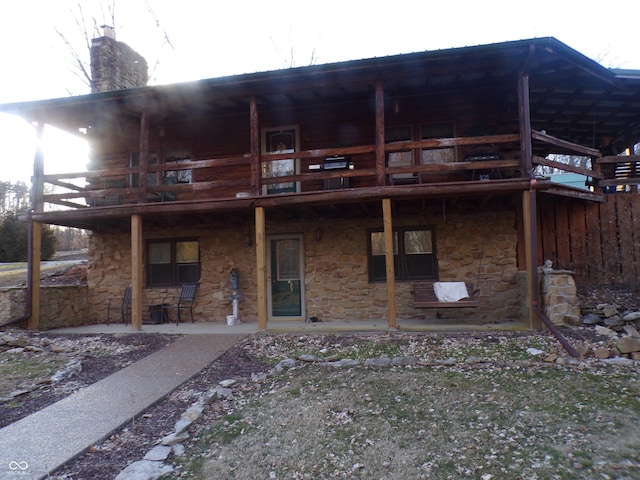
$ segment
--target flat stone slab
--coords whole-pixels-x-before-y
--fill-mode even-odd
[[[58,402],[0,430],[0,476],[1,480],[20,479],[43,479],[66,462],[81,454],[90,447],[101,442],[115,430],[128,422],[195,375],[247,335],[187,335],[158,351],[98,382],[81,390]]]

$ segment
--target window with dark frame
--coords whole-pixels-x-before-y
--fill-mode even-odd
[[[153,150],[149,151],[148,166],[155,166],[162,162],[167,167],[174,165],[187,164],[191,162],[191,156],[190,149],[186,147],[167,148],[163,150]],[[147,173],[147,186],[151,187],[163,184],[188,183],[192,183],[192,173],[191,169],[181,169],[177,170],[167,170],[163,173],[158,171]],[[138,168],[140,164],[140,151],[135,151],[130,153],[129,164],[129,168]],[[139,173],[131,173],[129,182],[131,187],[139,187]]]
[[[422,149],[420,159],[422,164],[451,163],[456,161],[455,147],[445,147],[443,148]],[[442,122],[438,123],[429,123],[420,125],[420,139],[423,140],[438,138],[450,138],[454,137],[454,124],[450,122]]]
[[[394,247],[394,261],[395,279],[399,281],[422,280],[437,280],[437,261],[435,245],[435,229],[431,227],[399,227],[393,229]],[[386,281],[386,268],[385,257],[384,234],[382,230],[371,230],[369,234],[368,258],[369,262],[369,279],[373,282]]]
[[[176,286],[184,284],[199,282],[201,270],[199,252],[199,241],[192,239],[166,239],[162,240],[152,240],[147,243],[147,287]]]

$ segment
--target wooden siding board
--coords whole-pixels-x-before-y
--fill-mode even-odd
[[[567,202],[562,202],[557,204],[557,206],[555,214],[557,238],[556,245],[558,257],[558,260],[556,268],[563,269],[571,269],[572,264],[571,259],[570,234],[569,221],[569,215]]]
[[[603,265],[601,241],[600,210],[600,205],[591,204],[586,208],[585,217],[587,231],[586,238],[586,246],[588,263],[587,270],[589,283],[602,283],[604,279],[603,274]]]
[[[620,276],[619,247],[618,240],[618,229],[616,223],[616,196],[609,195],[606,202],[602,203],[600,209],[600,219],[602,228],[600,228],[602,239],[603,277],[605,283],[618,283]]]
[[[569,220],[571,259],[571,264],[570,269],[574,271],[574,280],[579,283],[587,282],[589,277],[588,264],[587,238],[586,215],[585,203],[574,201],[569,204]]]
[[[621,282],[625,284],[630,284],[634,283],[637,277],[636,268],[636,260],[633,234],[634,228],[633,204],[631,195],[616,195],[616,211],[617,225],[619,233],[619,261],[621,268]]]
[[[634,257],[634,262],[640,262],[640,194],[636,191],[632,196],[633,200],[632,204],[631,213],[633,220],[632,227],[633,241]],[[640,264],[635,266],[636,277],[634,281],[637,283],[640,281]]]
[[[558,262],[559,260],[557,244],[557,230],[554,204],[550,202],[546,202],[541,210],[540,218],[542,223],[540,231],[542,236],[542,258],[539,258],[539,262],[543,262],[548,259],[554,260],[554,268],[558,268]]]

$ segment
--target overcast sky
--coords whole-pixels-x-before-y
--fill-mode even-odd
[[[581,1],[541,0],[534,2],[517,2],[506,0],[462,0],[454,1],[416,0],[396,0],[388,2],[345,0],[326,0],[319,2],[296,0],[209,1],[203,0],[116,0],[116,38],[128,44],[146,58],[153,73],[151,84],[160,84],[306,65],[313,59],[315,64],[412,52],[483,44],[537,37],[552,36],[607,67],[640,69],[640,51],[637,33],[640,22],[640,3],[636,0]],[[68,50],[54,31],[56,27],[83,52],[83,42],[70,9],[77,13],[77,4],[81,3],[87,18],[96,17],[99,24],[111,22],[101,13],[100,5],[109,5],[112,0],[22,0],[7,2],[0,17],[0,62],[4,74],[0,78],[0,103],[41,99],[88,93],[88,88],[71,73]],[[15,146],[17,135],[7,133],[6,119],[0,119],[0,140],[5,152],[18,148],[27,156],[33,155],[22,140]],[[3,168],[0,178],[19,175]]]

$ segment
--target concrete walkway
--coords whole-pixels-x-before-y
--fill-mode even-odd
[[[239,332],[235,334],[201,335],[186,335],[173,343],[106,378],[73,394],[54,404],[0,430],[0,479],[42,479],[66,462],[108,437],[110,433],[125,424],[191,378],[247,335]]]

